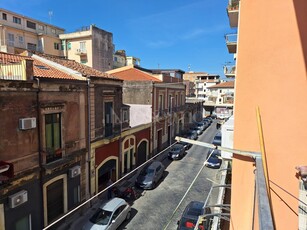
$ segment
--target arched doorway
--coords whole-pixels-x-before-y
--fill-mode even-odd
[[[148,148],[148,141],[146,140],[144,140],[140,142],[137,149],[137,166],[141,165],[142,164],[147,160]]]
[[[114,183],[116,180],[116,160],[114,159],[110,159],[101,166],[98,170],[98,192],[102,190],[106,187],[108,180],[111,179]]]

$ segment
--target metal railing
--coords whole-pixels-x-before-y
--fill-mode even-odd
[[[216,149],[237,154],[238,155],[245,156],[251,158],[255,161],[256,169],[255,184],[256,182],[256,192],[255,196],[257,196],[258,206],[253,208],[258,210],[259,222],[259,229],[272,230],[274,229],[273,217],[270,204],[271,206],[270,200],[268,194],[268,188],[266,184],[265,172],[262,160],[262,156],[261,153],[257,152],[245,151],[234,149],[218,146],[208,143],[202,142],[176,136],[175,140],[193,144],[213,149]],[[199,222],[200,223],[208,218],[212,216],[212,215],[204,215],[200,217]],[[229,215],[221,215],[221,218],[228,219],[223,217],[223,216],[227,217]],[[198,229],[198,225],[193,229]]]
[[[228,44],[236,44],[237,42],[237,34],[226,34],[225,37],[227,45]]]

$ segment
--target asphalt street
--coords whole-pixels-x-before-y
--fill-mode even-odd
[[[166,169],[163,180],[159,184],[154,190],[144,191],[142,196],[133,202],[130,221],[124,222],[119,229],[136,230],[140,229],[153,230],[164,230],[162,229],[172,230],[177,228],[177,222],[180,218],[184,209],[189,202],[193,200],[202,201],[204,202],[207,198],[208,194],[214,180],[216,180],[217,169],[212,169],[205,167],[202,170],[184,199],[182,198],[202,167],[207,155],[208,149],[200,146],[194,145],[192,148],[188,150],[186,155],[183,159],[176,161],[171,161],[166,158],[162,161],[166,167]],[[213,138],[217,131],[215,121],[197,140],[212,143]],[[212,193],[208,203],[213,204],[214,203],[218,194]],[[182,203],[179,206],[179,202],[183,199]]]

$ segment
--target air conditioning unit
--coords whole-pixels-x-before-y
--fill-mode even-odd
[[[36,119],[35,117],[33,118],[25,118],[19,119],[19,129],[24,130],[36,128]]]
[[[26,190],[21,190],[21,191],[10,196],[9,196],[8,200],[9,198],[9,206],[10,208],[14,208],[28,201],[28,194]]]
[[[69,169],[69,177],[72,178],[76,177],[76,176],[80,175],[81,171],[81,166],[75,166]]]

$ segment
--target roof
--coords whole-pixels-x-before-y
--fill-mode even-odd
[[[223,82],[219,84],[214,85],[207,88],[234,88],[234,81],[226,81],[228,82]]]
[[[10,54],[2,52],[0,52],[0,64],[8,64],[19,63],[23,60],[32,60],[33,62],[33,73],[34,77],[42,78],[59,79],[69,79],[74,80],[79,79],[81,78],[76,77],[73,75],[68,74],[40,61],[30,57],[20,55]]]
[[[117,79],[115,78],[109,74],[99,71],[93,68],[77,62],[73,60],[66,59],[61,57],[43,54],[39,53],[35,53],[35,54],[48,60],[59,64],[66,67],[74,70],[80,72],[83,76],[88,77],[98,77],[102,78]]]
[[[162,82],[162,81],[154,77],[153,76],[138,69],[134,68],[134,66],[127,66],[129,67],[124,67],[105,72],[108,73],[110,73],[118,78],[122,80],[129,81],[149,81],[158,82]]]

